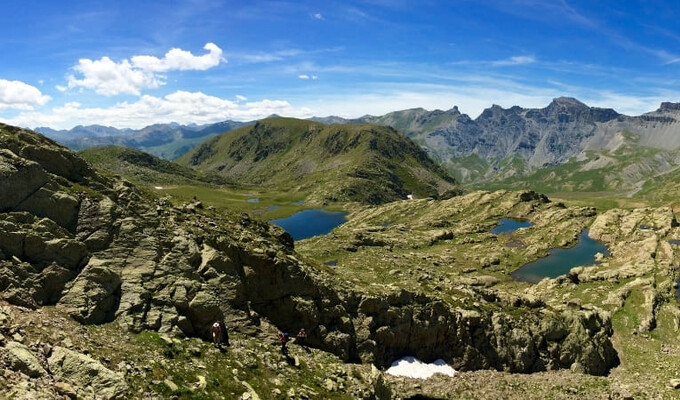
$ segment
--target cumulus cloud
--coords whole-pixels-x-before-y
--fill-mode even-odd
[[[167,52],[163,58],[145,55],[133,56],[130,61],[126,59],[116,62],[105,56],[98,60],[80,59],[77,65],[72,68],[77,74],[68,76],[68,86],[57,86],[59,90],[64,91],[75,88],[93,89],[96,93],[108,96],[127,94],[140,95],[143,89],[155,89],[165,84],[165,76],[159,73],[175,70],[205,70],[217,66],[220,62],[225,61],[222,57],[222,50],[216,45],[208,42],[204,47],[209,53],[201,56],[195,56],[187,51],[175,48]]]
[[[498,66],[512,66],[517,65],[530,64],[535,62],[535,58],[530,56],[513,56],[508,59],[495,61],[491,65]]]
[[[217,122],[229,119],[245,121],[260,119],[273,114],[304,118],[312,116],[311,109],[294,107],[288,101],[266,99],[258,101],[244,102],[228,100],[198,92],[177,91],[164,97],[144,95],[134,102],[120,102],[108,108],[87,108],[78,103],[68,103],[49,112],[24,112],[4,122],[25,127],[47,126],[57,129],[69,129],[77,125],[99,124],[124,128],[140,128],[155,123],[166,123],[175,122],[183,124],[195,123],[200,124]]]
[[[108,57],[104,57],[99,60],[81,59],[78,65],[73,68],[84,77],[79,79],[72,75],[69,78],[67,87],[58,86],[57,88],[62,91],[78,87],[95,90],[99,94],[107,96],[112,96],[122,94],[129,94],[140,95],[142,89],[152,89],[160,87],[163,83],[163,76],[160,76],[150,71],[134,68],[128,60],[124,60],[118,64]]]
[[[200,56],[194,56],[188,51],[174,48],[167,52],[162,59],[152,56],[145,55],[135,56],[131,58],[133,66],[142,70],[156,72],[163,72],[171,70],[206,70],[216,66],[223,60],[222,55],[222,51],[218,46],[213,43],[208,43],[203,47],[210,53]]]
[[[298,75],[299,80],[300,79],[307,80],[316,80],[319,78],[315,75],[300,74],[302,75]]]
[[[316,13],[312,16],[316,19],[319,20],[325,20],[325,19],[321,13]]]
[[[51,99],[50,96],[43,95],[40,90],[35,87],[20,81],[11,81],[0,79],[0,109],[32,110],[36,106],[41,106],[45,104]]]

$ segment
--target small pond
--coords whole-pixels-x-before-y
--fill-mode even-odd
[[[512,273],[511,276],[517,280],[527,282],[536,283],[546,277],[553,278],[568,273],[570,269],[579,266],[591,265],[595,263],[595,254],[599,252],[606,256],[610,255],[605,245],[594,240],[588,237],[588,230],[586,229],[581,233],[575,246],[566,249],[562,248],[551,249],[548,256],[527,264]]]
[[[338,260],[336,259],[332,260],[331,260],[324,263],[324,265],[328,266],[332,266],[333,267],[337,266],[338,262]]]
[[[293,205],[300,205],[304,204],[305,201],[303,200],[297,200],[299,201],[294,201],[289,204]]]
[[[491,230],[491,233],[498,235],[504,233],[510,233],[515,231],[521,228],[527,228],[533,226],[533,224],[527,220],[523,220],[508,218],[503,218],[499,220],[499,224]]]
[[[246,200],[249,203],[259,203],[260,201],[260,199],[258,198],[250,198]]]
[[[267,211],[271,211],[279,209],[281,207],[278,205],[271,205],[266,208]]]
[[[286,218],[270,220],[269,222],[279,226],[290,233],[294,240],[300,240],[329,233],[334,228],[346,222],[345,217],[348,212],[336,212],[319,209],[308,209],[296,213],[291,216]]]
[[[676,239],[671,239],[667,241],[669,242],[668,243],[672,245],[680,246],[680,240]]]

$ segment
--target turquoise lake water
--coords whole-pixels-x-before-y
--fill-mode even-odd
[[[507,218],[503,218],[499,220],[499,224],[491,230],[491,234],[492,233],[496,235],[504,233],[509,233],[514,231],[520,228],[525,228],[533,226],[530,222],[526,220],[522,220]]]
[[[269,222],[279,226],[291,234],[294,240],[300,240],[329,233],[334,228],[346,222],[345,216],[347,215],[347,212],[336,212],[319,209],[308,209],[296,213],[291,216],[286,218],[270,220]]]
[[[558,248],[550,250],[548,256],[527,264],[512,273],[511,276],[519,281],[535,283],[546,277],[550,278],[554,278],[560,275],[567,274],[572,267],[592,265],[595,263],[595,254],[599,252],[608,257],[609,253],[607,247],[603,244],[588,237],[588,230],[586,229],[580,235],[576,245],[568,249]]]

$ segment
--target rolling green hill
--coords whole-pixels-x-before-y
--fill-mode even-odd
[[[310,201],[324,202],[347,201],[375,204],[406,198],[410,194],[419,197],[435,196],[455,188],[455,181],[417,145],[399,132],[389,127],[363,124],[327,125],[311,121],[286,118],[270,118],[211,139],[180,158],[176,162],[204,173],[216,173],[221,176],[232,179],[239,184],[281,189],[304,193]]]
[[[100,169],[109,171],[122,176],[138,184],[179,184],[208,183],[227,184],[228,180],[215,176],[202,176],[191,169],[180,165],[134,149],[116,146],[107,146],[82,150],[79,155],[93,165]]]

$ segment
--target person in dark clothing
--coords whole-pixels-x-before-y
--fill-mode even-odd
[[[288,343],[289,336],[287,332],[279,332],[278,335],[281,344],[281,348],[282,352],[285,356],[288,356],[287,341]]]

